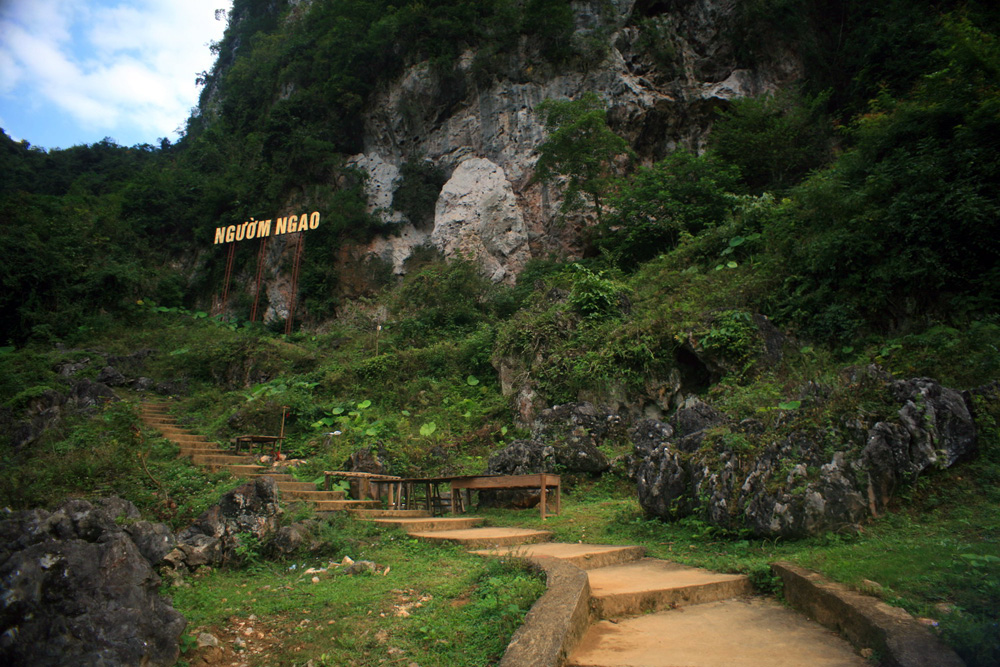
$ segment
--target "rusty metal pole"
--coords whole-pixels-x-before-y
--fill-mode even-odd
[[[288,335],[292,332],[296,303],[297,288],[301,258],[303,251],[304,239],[304,235],[299,233],[298,244],[294,258],[291,291],[289,302],[289,310],[288,317],[286,321],[285,334]]]
[[[223,289],[222,301],[220,310],[224,312],[227,304],[228,297],[235,252],[235,242],[229,244]]]
[[[257,317],[261,287],[262,277],[265,261],[267,241],[267,236],[261,239],[258,256],[258,263],[257,267],[255,295],[251,313],[251,322],[255,322]]]

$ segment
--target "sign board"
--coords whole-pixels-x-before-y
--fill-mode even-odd
[[[320,214],[317,210],[313,212],[276,218],[272,228],[272,219],[260,220],[251,219],[239,225],[231,225],[216,228],[214,244],[229,243],[236,241],[248,240],[316,229],[320,223]]]

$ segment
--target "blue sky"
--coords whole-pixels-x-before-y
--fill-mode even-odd
[[[32,145],[51,148],[94,143],[110,136],[121,145],[154,144],[160,136],[175,141],[198,97],[197,73],[211,68],[214,58],[207,45],[222,38],[226,21],[216,19],[216,9],[230,10],[232,0],[0,0],[0,127],[15,140],[28,140]]]

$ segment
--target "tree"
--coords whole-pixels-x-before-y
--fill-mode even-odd
[[[559,174],[569,177],[563,208],[564,213],[581,206],[581,194],[589,195],[599,222],[602,215],[602,198],[614,180],[616,160],[624,156],[630,159],[633,154],[626,141],[612,132],[607,124],[603,102],[594,92],[587,92],[578,100],[545,100],[537,107],[550,134],[548,138],[539,148],[540,156],[535,169],[535,180],[546,183]]]
[[[641,169],[611,200],[612,212],[600,227],[597,245],[622,269],[634,269],[641,263],[675,247],[684,235],[695,235],[722,222],[732,210],[736,200],[731,194],[738,189],[739,171],[735,166],[727,163],[710,154],[699,156],[681,149],[648,168]]]

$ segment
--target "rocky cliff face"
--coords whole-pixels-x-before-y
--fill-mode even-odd
[[[532,173],[545,132],[535,110],[544,99],[574,99],[591,90],[605,100],[612,129],[627,139],[645,162],[653,162],[679,147],[700,150],[711,126],[714,109],[736,97],[757,95],[787,84],[801,74],[797,60],[777,47],[753,68],[741,67],[730,41],[737,3],[733,0],[574,2],[578,38],[593,42],[593,59],[579,59],[569,70],[559,71],[534,65],[527,47],[511,55],[506,72],[483,81],[473,53],[466,53],[453,70],[441,71],[424,62],[412,67],[372,98],[365,121],[364,151],[349,161],[368,175],[367,190],[371,210],[401,227],[398,235],[380,239],[349,254],[358,262],[378,257],[400,274],[414,247],[430,244],[448,257],[460,254],[477,259],[492,280],[511,282],[530,258],[552,256],[571,258],[583,254],[579,230],[586,219],[561,219],[559,190],[532,181]],[[415,225],[392,207],[392,196],[400,181],[400,167],[410,160],[428,160],[450,176],[439,194],[432,227]]]

